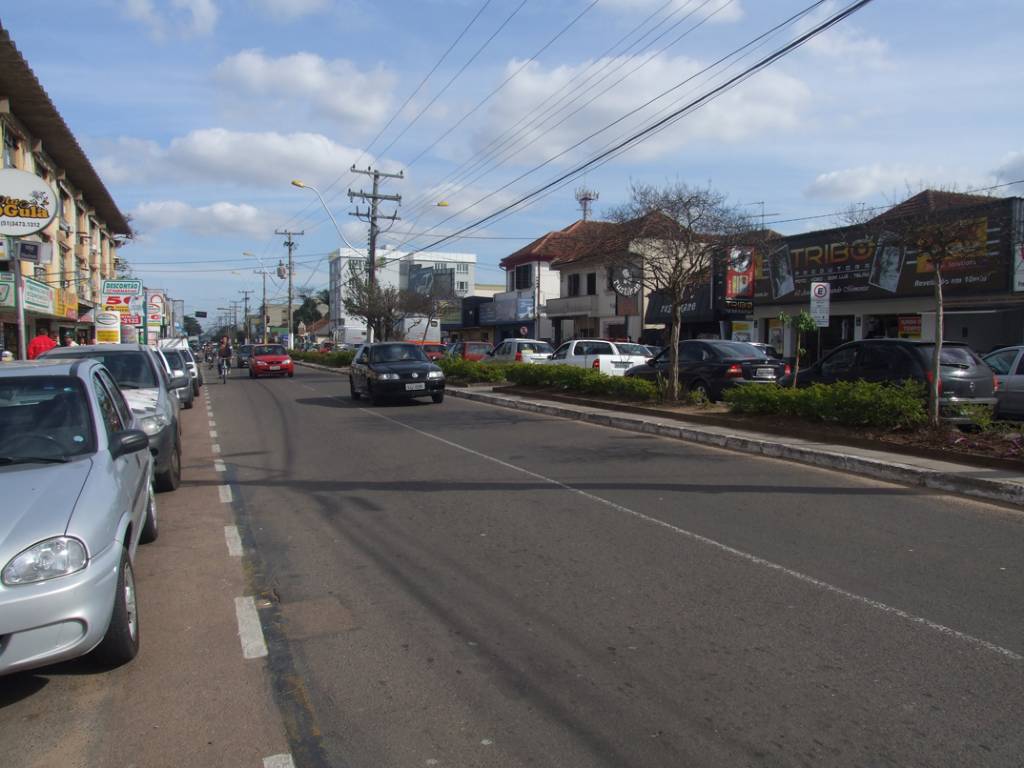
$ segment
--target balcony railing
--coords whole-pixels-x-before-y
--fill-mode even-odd
[[[585,295],[581,296],[565,297],[554,299],[548,299],[547,304],[547,316],[552,317],[591,316],[599,316],[597,295]]]

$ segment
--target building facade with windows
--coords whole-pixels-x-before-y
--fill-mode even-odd
[[[399,331],[404,337],[437,341],[441,339],[443,322],[457,322],[460,315],[460,299],[473,295],[476,288],[476,255],[471,253],[439,252],[405,252],[385,248],[378,252],[376,276],[379,285],[436,297],[438,313],[433,317],[411,315],[404,318]],[[365,319],[350,316],[343,306],[352,263],[359,269],[366,269],[366,252],[345,248],[330,254],[329,274],[331,337],[337,342],[353,344],[362,343],[367,338]]]
[[[131,228],[65,122],[6,30],[0,27],[0,142],[3,168],[15,168],[38,175],[57,193],[60,203],[58,215],[46,229],[23,240],[39,243],[39,261],[21,261],[25,297],[26,339],[30,339],[40,330],[71,334],[81,341],[91,340],[94,330],[94,310],[99,301],[102,280],[117,276],[117,249],[131,234]],[[12,256],[0,237],[0,336],[4,349],[19,353]]]

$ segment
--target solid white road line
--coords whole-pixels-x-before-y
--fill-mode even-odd
[[[220,472],[226,472],[226,465],[223,461],[219,460],[215,460],[214,465],[215,471]]]
[[[267,757],[263,759],[263,768],[295,768],[291,754],[280,754]]]
[[[265,657],[268,653],[264,638],[260,621],[253,597],[235,597],[236,616],[239,628],[239,633],[244,659],[251,659]]]
[[[244,554],[242,544],[237,526],[229,525],[224,527],[226,543],[230,557],[240,557]]]
[[[213,453],[219,453],[221,452],[221,448],[219,444],[215,443],[211,445],[211,448]]]
[[[512,470],[553,485],[638,519],[666,529],[689,539],[714,548],[745,561],[780,573],[821,590],[872,608],[974,646],[1000,655],[1015,661],[1023,661],[1024,657],[1014,651],[870,598],[854,593],[798,571],[794,570],[710,538],[679,527],[558,481],[419,429],[368,408],[360,408],[361,411],[388,421],[431,439]]]
[[[233,499],[232,491],[230,485],[220,485],[218,488],[219,495],[220,497],[220,501],[224,503],[231,503]]]

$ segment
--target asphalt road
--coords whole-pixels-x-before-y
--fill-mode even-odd
[[[350,402],[345,378],[301,369],[294,379],[235,380],[213,392],[225,459],[255,573],[274,605],[263,621],[271,630],[271,657],[286,672],[275,682],[305,766],[385,766],[1020,766],[1024,757],[1024,516],[1012,510],[827,471],[456,400],[375,407]]]

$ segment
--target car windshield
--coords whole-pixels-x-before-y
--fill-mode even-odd
[[[141,350],[106,352],[96,348],[78,351],[73,348],[63,348],[46,353],[43,358],[90,358],[98,360],[108,369],[118,385],[123,389],[150,389],[159,387],[155,371],[150,364],[145,352]]]
[[[284,356],[286,353],[282,345],[259,345],[251,348],[252,356],[265,356],[269,355]]]
[[[649,352],[647,348],[642,345],[633,343],[622,343],[616,342],[616,346],[620,353],[630,355],[649,356]]]
[[[433,353],[444,353],[447,348],[443,345],[438,344],[434,345],[425,345],[424,348],[426,352]]]
[[[469,343],[466,345],[466,349],[471,352],[476,353],[484,353],[490,351],[493,347],[488,343],[483,342],[481,343]]]
[[[185,367],[181,353],[175,350],[165,350],[163,353],[172,371],[173,370],[183,371]]]
[[[373,363],[381,363],[407,361],[426,361],[427,359],[421,347],[417,345],[407,344],[385,344],[371,348],[370,358]]]
[[[56,462],[95,451],[94,435],[87,401],[82,383],[76,378],[59,376],[0,378],[0,466],[17,463]]]
[[[551,345],[545,342],[519,342],[519,347],[518,351],[522,353],[535,354],[552,354],[554,350]]]
[[[241,345],[239,348],[239,354],[250,354],[252,351],[252,347],[249,345]]]
[[[752,358],[763,359],[767,357],[766,353],[762,350],[746,342],[718,341],[708,342],[713,349],[723,358]]]

